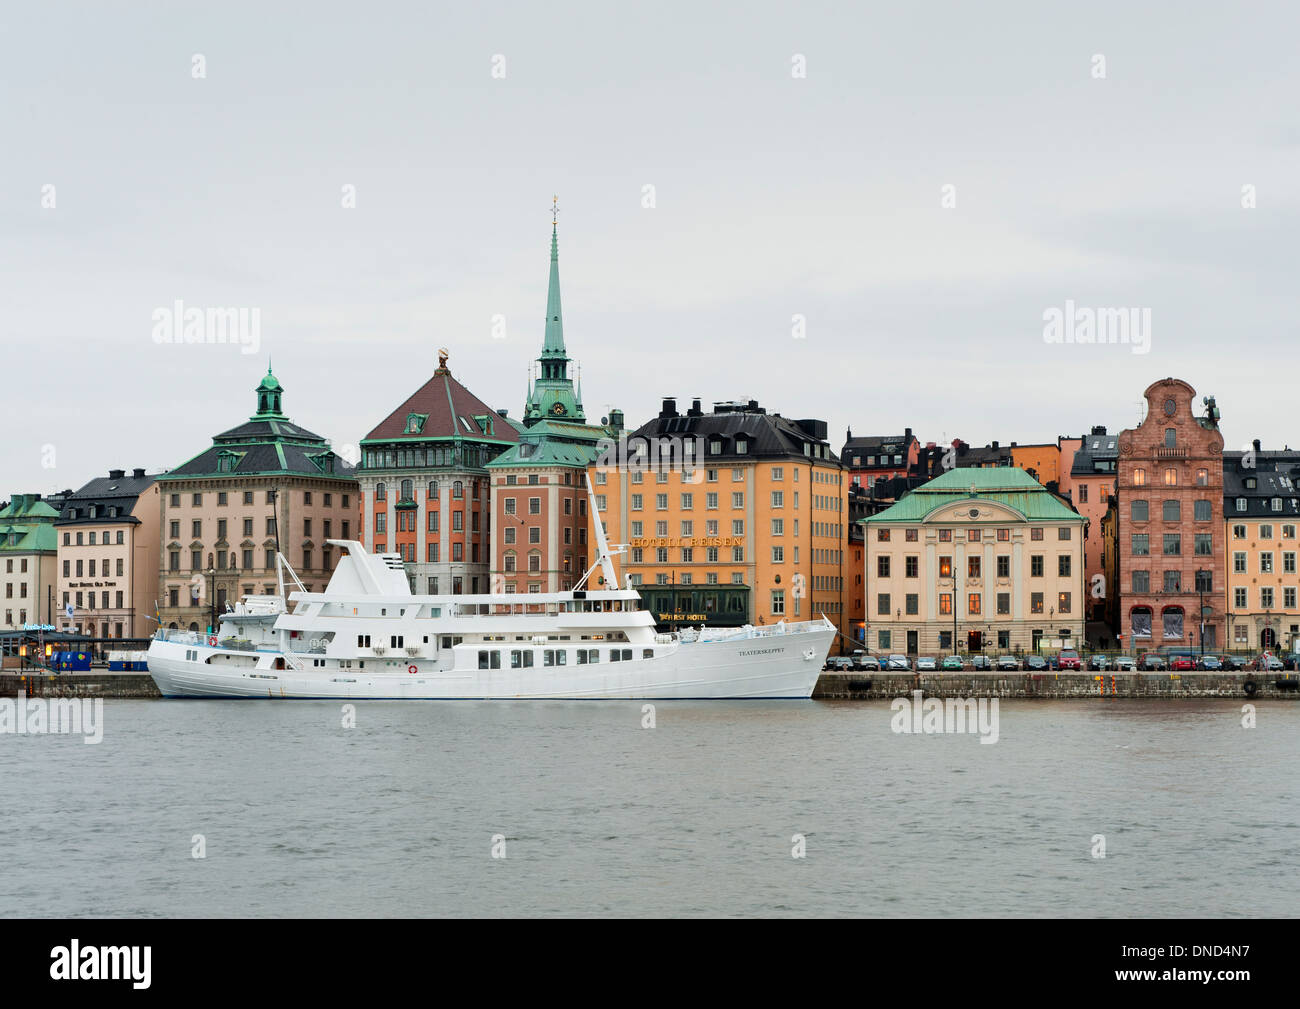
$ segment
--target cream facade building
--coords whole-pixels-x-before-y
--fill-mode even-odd
[[[1083,516],[1020,469],[1009,468],[953,469],[908,494],[888,509],[861,521],[865,528],[866,640],[871,653],[936,654],[956,651],[972,654],[1043,652],[1083,645],[1085,612]]]

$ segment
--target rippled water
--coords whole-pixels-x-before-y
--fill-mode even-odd
[[[1300,837],[1300,703],[1259,702],[1257,728],[1241,728],[1241,703],[1217,701],[1003,702],[999,743],[981,746],[975,736],[895,735],[886,702],[659,702],[656,728],[643,730],[640,702],[359,702],[355,729],[341,728],[341,705],[331,702],[109,701],[104,742],[93,747],[69,737],[0,736],[5,808],[0,818],[0,913],[6,916],[836,915],[1294,916],[1300,909],[1295,855]],[[1094,834],[1106,835],[1107,858],[1090,857]],[[795,833],[806,836],[807,858],[790,857]],[[506,859],[491,858],[494,834],[506,835]],[[207,858],[190,857],[194,834],[205,835]]]

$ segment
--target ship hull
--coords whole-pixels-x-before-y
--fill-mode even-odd
[[[789,634],[679,644],[670,654],[632,661],[550,667],[480,670],[424,668],[418,661],[398,671],[369,673],[364,669],[277,668],[263,656],[256,665],[236,665],[219,649],[155,641],[149,652],[149,670],[162,694],[168,698],[375,699],[805,699],[811,696],[835,632],[830,626]]]

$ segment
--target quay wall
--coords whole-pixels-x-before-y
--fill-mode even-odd
[[[149,673],[131,673],[96,671],[52,675],[42,670],[25,672],[11,671],[0,675],[0,697],[16,697],[20,691],[30,697],[123,698],[161,698],[161,694]]]
[[[908,695],[919,688],[927,696],[1069,699],[1108,698],[1198,698],[1283,699],[1300,700],[1300,673],[1127,673],[1123,674],[1069,673],[1050,674],[1006,673],[976,674],[968,673],[935,674],[895,673],[891,674],[822,672],[813,694],[813,698],[876,700]]]
[[[988,697],[1036,699],[1154,698],[1163,699],[1192,698],[1281,699],[1300,700],[1300,673],[1261,673],[1106,674],[1101,680],[1093,673],[1035,674],[914,674],[836,673],[822,672],[812,697],[820,699],[880,700],[909,695],[919,688],[928,697]],[[147,673],[96,672],[52,675],[42,672],[0,674],[0,697],[16,697],[19,692],[35,697],[161,698],[155,683]]]

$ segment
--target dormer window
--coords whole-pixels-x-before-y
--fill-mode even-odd
[[[709,444],[709,453],[714,455],[721,454],[723,450],[723,444],[721,440],[717,439],[712,439]]]
[[[422,432],[428,415],[416,413],[409,413],[406,419],[405,428],[405,433],[410,434],[418,434]]]

